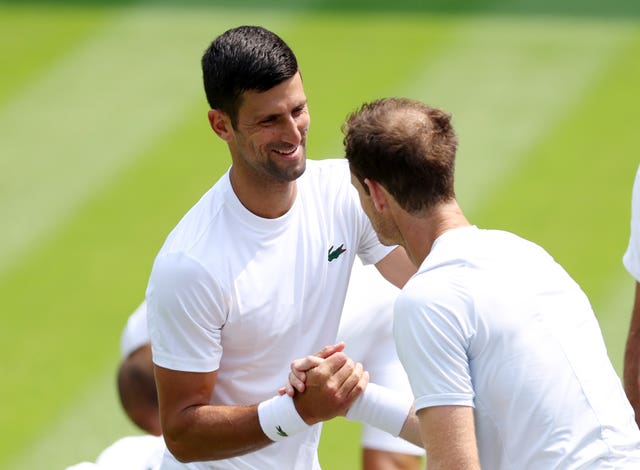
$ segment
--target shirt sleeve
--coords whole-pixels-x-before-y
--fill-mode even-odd
[[[470,301],[465,298],[464,294],[450,288],[431,275],[419,274],[410,280],[402,291],[395,304],[394,311],[394,335],[399,357],[408,375],[415,399],[414,406],[416,410],[428,407],[448,405],[473,406],[474,394],[467,351],[473,334],[473,329],[469,320]]]
[[[195,372],[210,372],[218,369],[222,352],[221,331],[226,319],[222,292],[209,274],[197,261],[182,253],[161,254],[155,261],[147,290],[148,318],[148,325],[154,363],[167,369]]]
[[[632,193],[631,212],[630,235],[629,243],[626,251],[623,257],[623,264],[630,274],[640,283],[640,166],[637,171]]]

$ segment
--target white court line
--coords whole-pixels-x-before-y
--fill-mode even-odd
[[[595,28],[591,25],[574,26],[563,24],[557,29],[551,24],[546,42],[536,37],[536,25],[525,21],[511,26],[506,24],[516,20],[474,19],[464,23],[457,33],[455,42],[447,49],[439,60],[426,67],[424,74],[408,84],[407,95],[433,102],[454,112],[459,133],[464,136],[461,158],[483,162],[479,169],[461,164],[459,169],[460,195],[469,211],[482,204],[482,197],[496,181],[506,178],[517,168],[518,160],[536,140],[574,104],[607,64],[607,56],[626,40],[624,31]],[[12,470],[39,468],[29,454],[48,459],[68,435],[78,435],[76,419],[86,421],[87,411],[95,408],[95,399],[86,399],[109,385],[114,378],[109,370],[102,379],[83,393],[73,412],[44,432],[47,437],[36,443],[11,466]],[[170,93],[168,105],[176,111],[163,115],[162,111],[155,122],[156,132],[150,127],[139,135],[108,123],[125,136],[133,147],[122,151],[120,156],[106,155],[116,160],[115,165],[125,165],[128,155],[134,155],[151,142],[159,128],[169,128],[183,109],[185,96],[200,95],[199,82],[195,82],[196,89]],[[539,46],[542,54],[550,46],[549,55],[543,66],[528,67],[522,54],[535,52]],[[84,149],[74,149],[66,170],[83,164]],[[130,18],[121,25],[114,26],[110,31],[128,31],[129,37],[136,36],[129,28],[137,29],[136,22]],[[60,204],[58,218],[73,210],[68,193]],[[115,39],[103,37],[95,42],[109,55]],[[178,74],[172,78],[174,85],[186,82],[190,88],[194,81]],[[104,175],[83,167],[84,172],[95,178],[94,184],[103,181]],[[593,47],[590,58],[573,56],[583,47]],[[90,187],[74,189],[79,201],[90,192]],[[513,28],[518,28],[522,42],[513,43]],[[153,26],[148,24],[143,35],[151,34],[158,41]],[[204,28],[191,23],[192,30],[211,31],[211,24]],[[87,52],[74,56],[88,62],[91,55]],[[112,133],[99,141],[111,145]],[[149,98],[131,97],[134,102],[147,102]],[[115,85],[107,84],[111,95],[116,96]],[[514,89],[519,101],[502,99],[514,96]],[[179,49],[188,51],[190,46],[181,43]],[[0,266],[4,264],[4,255],[0,251]],[[474,75],[469,75],[469,65],[475,68]],[[72,137],[73,129],[62,128]],[[76,107],[80,107],[81,100],[77,98]],[[94,151],[87,159],[96,158]],[[48,91],[56,84],[47,84]],[[36,147],[35,143],[29,143],[28,148]],[[94,442],[93,446],[109,444]],[[70,463],[66,458],[61,463]],[[95,132],[90,134],[99,139]],[[56,82],[61,84],[62,76]],[[97,152],[105,157],[105,152]]]
[[[454,39],[438,60],[428,64],[421,75],[412,78],[406,85],[409,95],[453,113],[453,122],[459,137],[459,156],[456,169],[456,192],[463,209],[470,215],[488,199],[493,187],[508,179],[511,172],[517,172],[533,145],[565,118],[616,58],[616,51],[621,50],[633,36],[633,24],[581,21],[558,18],[538,18],[489,17],[462,21],[452,35]]]
[[[185,115],[200,104],[207,110],[201,83],[200,57],[213,36],[240,24],[260,24],[279,32],[294,24],[297,15],[279,11],[183,8],[142,8],[127,8],[94,37],[67,55],[56,67],[26,88],[0,109],[0,220],[6,221],[0,234],[0,278],[19,262],[21,255],[64,225],[79,206],[105,186],[159,138],[185,120]],[[99,452],[128,429],[133,430],[121,413],[115,413],[114,371],[112,367],[96,375],[96,381],[80,391],[68,409],[60,412],[61,418],[40,431],[41,438],[19,451],[0,467],[9,470],[30,470],[36,468],[61,468],[84,459],[95,459]]]
[[[95,36],[68,54],[53,68],[0,108],[0,219],[4,222],[0,238],[0,276],[8,272],[26,250],[49,237],[71,217],[75,211],[159,138],[184,119],[185,113],[200,104],[207,110],[201,83],[200,57],[214,34],[239,23],[239,18],[274,23],[289,20],[290,15],[282,14],[276,19],[271,14],[255,11],[241,16],[237,12],[221,10],[127,8]]]
[[[616,51],[624,51],[627,44],[633,40],[636,28],[632,22],[600,22],[545,18],[531,18],[520,21],[512,18],[486,19],[459,25],[454,45],[440,59],[426,67],[423,75],[410,84],[411,95],[444,108],[453,113],[460,146],[456,170],[456,193],[465,212],[473,218],[473,211],[479,211],[491,198],[492,190],[518,171],[527,158],[536,158],[531,153],[532,147],[560,124],[617,59]],[[605,338],[625,338],[627,331],[633,292],[629,293],[622,274],[610,281],[608,293],[601,297],[591,299]],[[609,356],[617,371],[621,373],[624,344],[608,340]],[[440,69],[449,71],[447,76],[438,73]],[[532,56],[541,58],[538,62],[529,60]]]

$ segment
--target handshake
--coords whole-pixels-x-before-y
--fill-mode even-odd
[[[260,424],[264,432],[272,441],[278,441],[297,433],[319,422],[326,421],[338,416],[344,416],[349,420],[362,422],[376,427],[394,436],[399,436],[416,445],[423,446],[419,435],[418,422],[412,407],[412,401],[394,391],[369,382],[369,374],[364,369],[361,363],[356,363],[342,352],[346,344],[342,343],[326,346],[314,355],[310,355],[292,362],[288,383],[279,390],[279,395],[259,404],[258,411]]]

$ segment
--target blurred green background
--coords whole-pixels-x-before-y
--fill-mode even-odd
[[[258,1],[75,1],[64,2],[0,1],[0,218],[4,224],[0,236],[0,373],[0,469],[53,469],[95,458],[100,450],[121,436],[137,432],[125,419],[115,396],[115,376],[120,332],[127,318],[142,299],[153,257],[173,225],[230,164],[225,147],[208,128],[199,67],[200,54],[217,34],[240,24],[260,24],[277,32],[292,46],[300,61],[312,118],[308,155],[313,158],[342,157],[340,125],[348,113],[364,101],[391,95],[417,98],[452,112],[460,141],[456,189],[463,208],[477,226],[509,229],[544,246],[576,279],[591,298],[615,367],[620,373],[634,283],[620,263],[628,239],[631,189],[639,159],[637,148],[640,70],[640,3],[636,1],[497,1],[343,0],[271,1],[269,7]],[[358,468],[358,426],[340,419],[325,425],[320,460],[326,470]]]

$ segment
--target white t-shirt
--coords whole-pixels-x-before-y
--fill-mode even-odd
[[[159,469],[165,449],[165,444],[162,436],[144,435],[138,436],[130,436],[119,439],[101,453],[96,461],[100,468],[117,470],[154,470]]]
[[[123,330],[120,343],[121,357],[125,358],[133,352],[144,345],[149,342],[149,337],[147,323],[146,302],[142,302],[134,312],[129,317],[125,327]]]
[[[351,184],[347,161],[341,160],[308,161],[306,172],[297,180],[297,199],[287,214],[275,219],[264,219],[253,214],[244,207],[233,192],[227,172],[185,216],[170,234],[155,260],[147,290],[148,320],[154,363],[166,368],[194,372],[217,371],[217,381],[210,403],[217,405],[240,405],[257,403],[274,396],[287,379],[290,362],[316,351],[335,340],[352,264],[357,253],[365,263],[378,263],[391,249],[381,245],[359,203],[357,193]],[[222,461],[191,464],[185,468],[254,469],[281,468],[306,470],[319,467],[316,453],[321,425],[316,425],[309,430],[252,453]]]
[[[632,276],[640,283],[640,168],[639,166],[636,176],[633,188],[631,211],[630,237],[628,247],[623,258],[623,264]]]
[[[599,326],[586,296],[565,271],[539,246],[506,232],[465,227],[449,231],[439,237],[417,273],[407,284],[396,301],[394,331],[399,356],[408,374],[414,394],[416,409],[442,405],[473,406],[482,469],[567,469],[640,468],[640,433],[618,377],[609,360]]]
[[[67,468],[67,470],[159,470],[165,448],[163,437],[148,435],[140,435],[138,436],[128,436],[118,440],[101,452],[95,463],[83,462]]]

